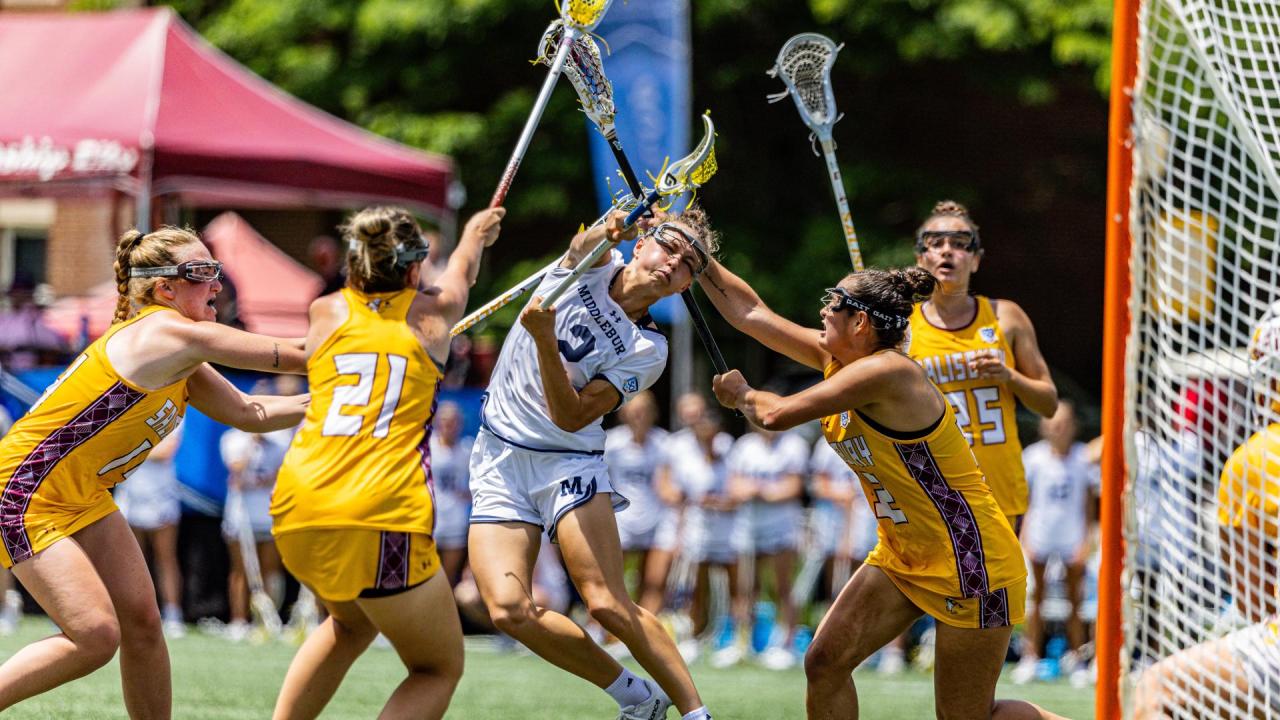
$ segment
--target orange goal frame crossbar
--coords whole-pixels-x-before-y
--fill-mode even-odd
[[[1132,178],[1133,89],[1137,73],[1138,0],[1115,0],[1113,20],[1108,157],[1102,417],[1103,446],[1100,521],[1102,542],[1096,632],[1097,663],[1096,718],[1121,718],[1120,685],[1123,658],[1122,605],[1124,598],[1121,578],[1124,558],[1123,521],[1123,495],[1126,476],[1124,435],[1125,425],[1126,341],[1130,326],[1130,189]]]

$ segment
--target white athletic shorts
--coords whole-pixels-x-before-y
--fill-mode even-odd
[[[244,505],[256,543],[260,544],[272,542],[272,521],[270,509],[272,490],[268,488],[256,488],[238,493],[243,497]],[[238,518],[231,511],[232,498],[238,491],[228,490],[221,528],[224,540],[239,543],[239,529]]]
[[[1271,711],[1280,717],[1280,615],[1265,621],[1238,630],[1225,637],[1233,655],[1243,668],[1251,687],[1267,697]]]
[[[692,506],[685,512],[683,537],[680,552],[691,561],[697,563],[729,564],[737,561],[740,545],[737,541],[737,511],[714,511]]]
[[[814,519],[815,542],[825,555],[835,555],[843,546],[847,546],[852,557],[859,560],[866,557],[878,542],[876,523],[871,520],[862,500],[857,498],[856,505],[847,516],[842,507],[828,501],[819,501],[813,507]]]
[[[637,499],[631,498],[631,505],[624,511],[618,513],[616,518],[624,551],[632,551],[647,550],[655,547],[658,531],[664,520],[664,515],[669,514],[669,510],[650,494],[643,504]]]
[[[612,488],[607,465],[602,455],[576,452],[551,452],[526,449],[503,440],[483,428],[477,435],[470,462],[472,501],[471,523],[520,522],[536,525],[545,531],[552,542],[557,542],[556,529],[559,521],[570,510],[584,504],[600,493],[610,493],[614,512],[625,509],[630,501]]]
[[[436,492],[435,497],[435,528],[432,537],[440,550],[454,550],[466,548],[471,511],[471,496],[460,496],[451,492]]]
[[[170,464],[165,463],[157,470],[144,463],[124,482],[114,489],[114,500],[130,527],[145,531],[151,531],[178,523],[181,513],[177,484]]]
[[[745,552],[751,552],[758,555],[767,555],[797,548],[803,526],[803,509],[798,501],[785,503],[751,503],[740,512],[739,521],[742,525],[740,531],[740,549]]]

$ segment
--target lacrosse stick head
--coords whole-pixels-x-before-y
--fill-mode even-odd
[[[829,136],[831,128],[839,118],[830,79],[830,73],[838,52],[842,47],[823,35],[815,33],[803,33],[790,38],[781,48],[774,67],[768,71],[769,75],[780,78],[786,87],[782,93],[769,96],[770,102],[776,102],[790,94],[794,100],[804,123],[819,137]]]
[[[702,116],[704,127],[704,136],[690,154],[669,164],[661,174],[661,178],[657,185],[657,190],[660,195],[669,199],[681,193],[692,191],[703,185],[714,175],[718,168],[714,150],[715,138],[715,128],[708,112]]]
[[[557,6],[561,20],[574,29],[585,32],[591,32],[602,20],[613,0],[557,0]]]
[[[586,34],[574,34],[562,72],[569,80],[576,92],[582,109],[601,132],[607,136],[612,129],[616,112],[612,92],[612,85],[604,73],[599,47],[593,38]],[[550,67],[564,38],[565,26],[563,20],[555,20],[550,24],[542,37],[537,61]]]

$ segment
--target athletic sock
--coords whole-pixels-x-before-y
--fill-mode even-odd
[[[604,690],[623,708],[643,702],[649,698],[652,692],[642,678],[624,667],[616,680]]]
[[[704,705],[682,716],[682,720],[711,720],[711,716],[705,705]]]

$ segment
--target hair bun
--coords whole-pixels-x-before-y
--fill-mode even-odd
[[[896,293],[908,302],[913,304],[931,295],[936,285],[936,279],[928,272],[922,268],[916,267],[892,270],[888,272],[888,278]]]
[[[391,218],[384,213],[371,213],[362,213],[354,220],[352,228],[355,240],[366,244],[374,241],[392,229]]]
[[[933,215],[950,215],[959,216],[967,218],[969,214],[967,208],[963,205],[952,200],[944,200],[937,203],[933,210]]]

